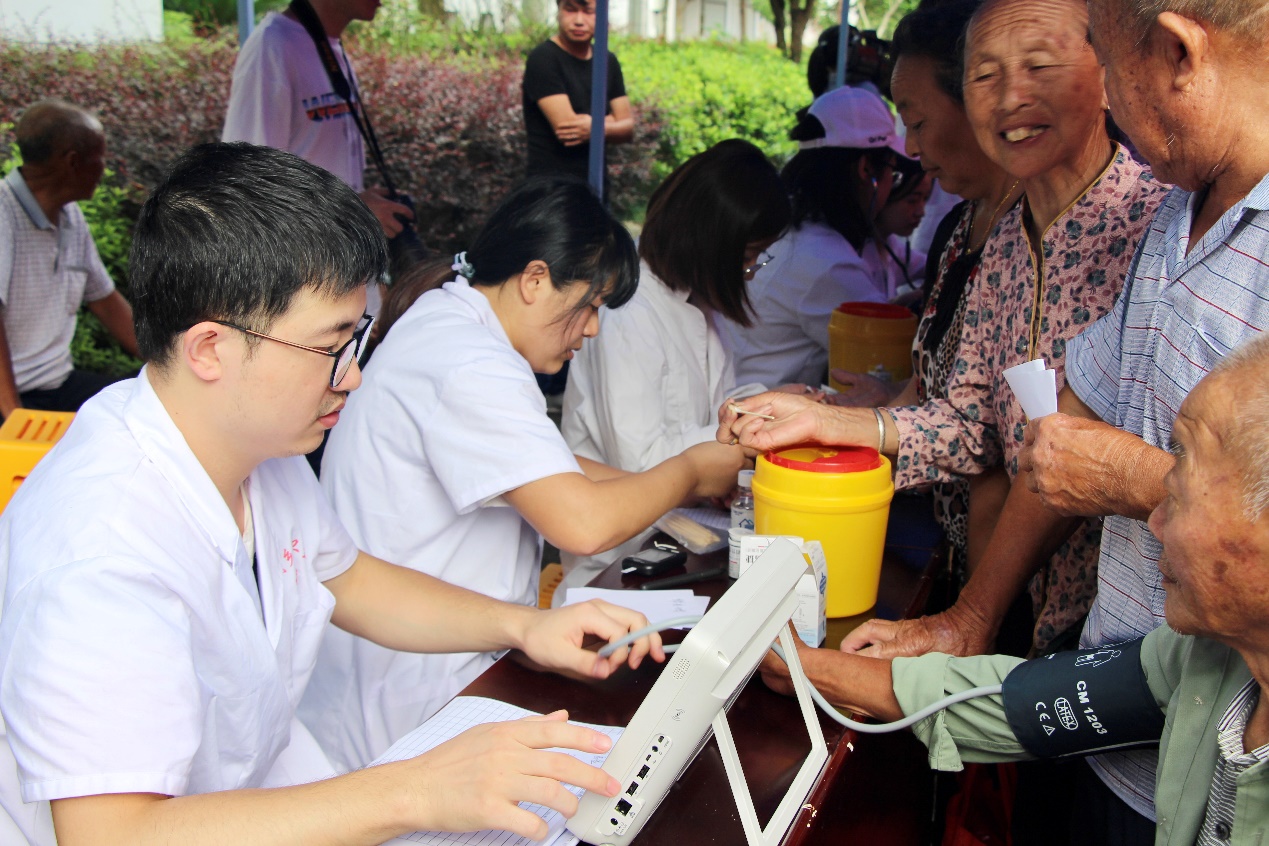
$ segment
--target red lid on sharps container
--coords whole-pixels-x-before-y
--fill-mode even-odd
[[[838,307],[838,311],[848,315],[866,318],[897,319],[906,319],[914,316],[912,311],[904,306],[884,303],[866,302],[844,302]]]
[[[773,465],[795,470],[825,473],[848,473],[868,471],[882,466],[882,460],[877,450],[869,447],[827,447],[816,445],[804,445],[775,452],[768,452],[765,457]]]

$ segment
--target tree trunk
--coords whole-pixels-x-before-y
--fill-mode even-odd
[[[800,6],[798,0],[791,0],[789,7],[790,18],[789,57],[794,63],[800,63],[802,54],[803,40],[806,27],[813,13],[814,0],[803,0]]]
[[[770,0],[771,7],[776,38],[776,45],[783,55],[789,56],[789,52],[785,36],[785,0]]]

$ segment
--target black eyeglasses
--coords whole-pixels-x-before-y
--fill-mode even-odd
[[[292,347],[330,357],[335,359],[329,383],[332,389],[337,389],[349,370],[354,359],[359,359],[364,347],[365,339],[375,319],[369,314],[363,314],[350,339],[336,350],[332,351],[300,344],[269,335],[224,320],[211,320],[211,322],[231,328],[253,336],[283,344]]]
[[[755,263],[746,267],[742,273],[747,277],[752,277],[756,272],[770,263],[774,258],[769,252],[764,251]]]

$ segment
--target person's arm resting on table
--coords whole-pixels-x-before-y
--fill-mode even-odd
[[[188,846],[204,844],[377,844],[413,829],[463,831],[496,828],[539,839],[547,832],[543,819],[518,807],[520,800],[545,805],[571,816],[578,801],[560,782],[615,796],[620,787],[613,778],[566,755],[545,750],[562,747],[603,752],[612,746],[607,736],[567,723],[564,711],[542,717],[480,726],[418,757],[296,787],[226,791],[179,797],[136,793],[107,794],[53,800],[52,809],[58,841],[62,846],[184,843]],[[657,637],[644,639],[604,660],[580,646],[588,633],[611,641],[647,623],[635,612],[596,601],[548,612],[500,602],[363,554],[348,570],[324,583],[336,597],[334,624],[393,649],[436,652],[519,648],[543,666],[604,679],[624,661],[635,667],[650,650],[657,660],[665,660]]]

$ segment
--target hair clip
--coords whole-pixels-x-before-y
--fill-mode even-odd
[[[474,277],[474,268],[468,260],[466,251],[456,253],[451,269],[460,275],[470,280]]]

